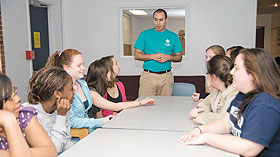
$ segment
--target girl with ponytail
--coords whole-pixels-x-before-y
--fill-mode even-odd
[[[194,108],[193,108],[189,114],[190,118],[192,118],[195,123],[200,124],[206,124],[218,119],[222,118],[225,114],[227,109],[229,106],[231,102],[235,97],[237,95],[238,91],[232,87],[232,76],[230,73],[230,71],[233,65],[230,58],[224,55],[217,55],[207,62],[208,79],[210,83],[214,88],[213,89],[207,97],[203,100]]]
[[[40,123],[55,145],[58,153],[60,153],[69,148],[73,145],[71,140],[70,129],[70,112],[68,112],[71,108],[71,104],[74,98],[74,92],[72,79],[70,75],[65,71],[61,68],[55,67],[46,67],[34,73],[29,82],[28,103],[23,104],[26,106],[32,106],[36,108],[38,113],[37,118]]]

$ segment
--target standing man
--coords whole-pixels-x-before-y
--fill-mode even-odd
[[[139,36],[134,46],[135,49],[134,54],[134,59],[144,61],[143,68],[144,70],[141,76],[140,81],[139,96],[170,96],[172,95],[174,80],[173,75],[171,71],[171,62],[180,62],[182,59],[182,47],[179,39],[176,33],[170,31],[165,28],[168,20],[166,11],[162,9],[157,9],[153,14],[153,18],[154,28],[143,31]]]

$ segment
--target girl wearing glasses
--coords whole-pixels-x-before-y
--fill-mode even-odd
[[[37,113],[35,109],[31,107],[22,107],[20,104],[20,98],[17,94],[17,90],[12,83],[9,78],[5,75],[0,73],[0,91],[2,91],[0,95],[0,152],[0,156],[57,156],[56,148],[55,147],[50,139],[35,117]]]

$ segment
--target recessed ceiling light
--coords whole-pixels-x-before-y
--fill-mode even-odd
[[[278,7],[278,4],[276,3],[275,2],[274,7]]]
[[[143,10],[129,10],[129,12],[135,15],[147,15],[147,13]]]

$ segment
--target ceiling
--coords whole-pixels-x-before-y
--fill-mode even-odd
[[[257,8],[257,14],[272,14],[278,12],[280,13],[280,0],[256,0],[258,1]],[[167,12],[168,13],[168,17],[179,18],[184,18],[185,16],[185,8],[164,8]],[[134,16],[137,17],[142,17],[140,18],[147,17],[151,17],[156,9],[156,8],[151,9],[151,8],[147,9],[140,9],[146,11],[148,15],[146,16]],[[133,16],[133,14],[129,13],[128,10],[124,10],[124,12],[128,14]],[[278,7],[274,7],[275,2],[276,3],[278,4]]]
[[[180,18],[184,19],[185,17],[185,8],[179,7],[177,8],[164,8],[162,9],[166,10],[168,17],[172,17],[174,19],[180,19]],[[146,12],[148,14],[144,16],[142,15],[133,15],[133,14],[128,11],[130,10],[123,10],[123,12],[129,15],[140,18],[145,18],[150,17],[148,18],[152,17],[154,12],[157,8],[152,8],[154,9],[148,8],[150,9],[135,9],[138,10],[142,10]]]
[[[280,0],[258,0],[257,13],[260,14],[272,14],[276,12],[280,12]],[[274,7],[275,2],[276,3],[278,4],[278,7]]]

